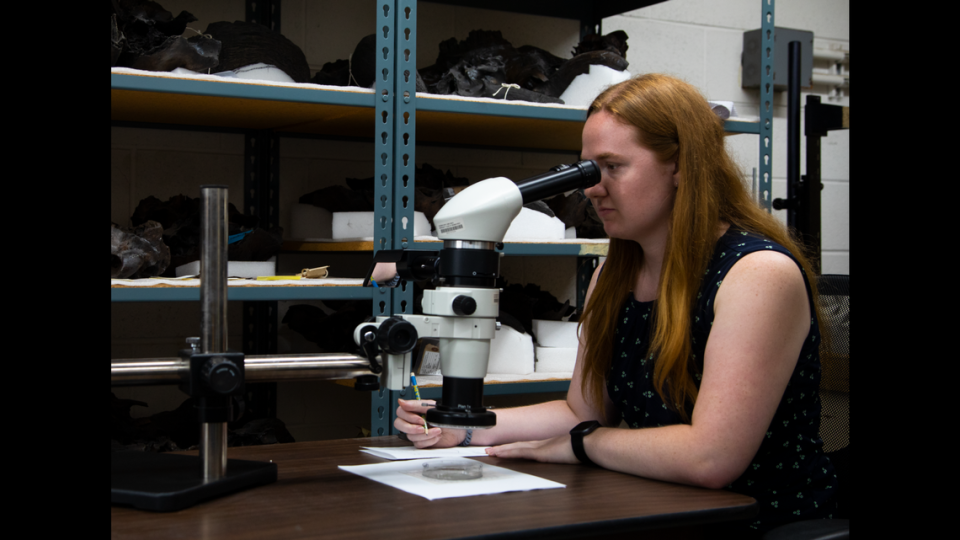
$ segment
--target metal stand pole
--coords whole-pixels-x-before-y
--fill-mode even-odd
[[[197,409],[202,428],[199,456],[133,451],[114,451],[111,456],[111,503],[155,511],[175,511],[192,506],[201,501],[277,481],[277,468],[274,463],[238,460],[227,460],[227,422],[231,417],[232,398],[242,391],[245,364],[242,353],[232,353],[227,350],[227,271],[228,215],[227,186],[201,186],[201,217],[200,296],[202,323],[199,353],[194,349],[181,351],[180,358],[169,362],[161,362],[181,384],[180,388],[189,395],[198,399]],[[135,371],[152,371],[150,365],[134,367]]]
[[[228,214],[227,187],[219,185],[201,186],[201,222],[200,297],[202,317],[201,353],[227,353],[227,276]],[[227,424],[223,422],[202,423],[200,451],[203,478],[205,482],[218,480],[226,475],[227,453]],[[201,408],[209,404],[204,401],[217,398],[201,398]],[[230,398],[224,398],[228,407]]]
[[[800,41],[791,41],[788,46],[789,55],[788,98],[787,161],[787,226],[796,229],[797,223],[798,196],[800,183],[800,85],[801,47]]]

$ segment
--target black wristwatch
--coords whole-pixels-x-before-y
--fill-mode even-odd
[[[583,438],[591,433],[601,426],[600,422],[593,420],[581,422],[570,431],[572,448],[575,455],[580,462],[587,465],[595,465],[586,454],[583,443]]]

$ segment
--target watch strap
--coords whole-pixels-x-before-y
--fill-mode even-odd
[[[574,454],[581,463],[586,465],[597,466],[586,454],[583,442],[583,438],[601,426],[598,421],[587,421],[579,424],[570,432],[571,438],[571,443]]]

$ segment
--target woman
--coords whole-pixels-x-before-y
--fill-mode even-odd
[[[812,268],[783,226],[752,200],[724,146],[723,126],[696,88],[668,76],[649,74],[620,83],[604,91],[591,105],[582,136],[582,158],[597,161],[602,181],[586,190],[610,239],[609,256],[592,277],[581,322],[580,347],[566,400],[498,411],[496,428],[471,432],[431,427],[425,435],[421,416],[431,402],[401,401],[394,426],[418,446],[491,445],[488,455],[575,464],[581,461],[573,451],[570,430],[580,422],[597,419],[601,426],[582,438],[583,459],[609,469],[650,478],[712,488],[726,488],[755,497],[759,503],[759,516],[743,526],[756,533],[790,521],[831,516],[836,479],[819,437],[819,331]]]

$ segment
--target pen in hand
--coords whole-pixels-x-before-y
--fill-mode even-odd
[[[412,372],[410,373],[411,379],[415,394],[415,396],[418,401],[422,401],[419,392],[418,386],[416,381],[415,374]],[[425,420],[423,425],[424,429],[424,434],[428,434],[429,429],[426,422],[425,417],[421,417]]]

